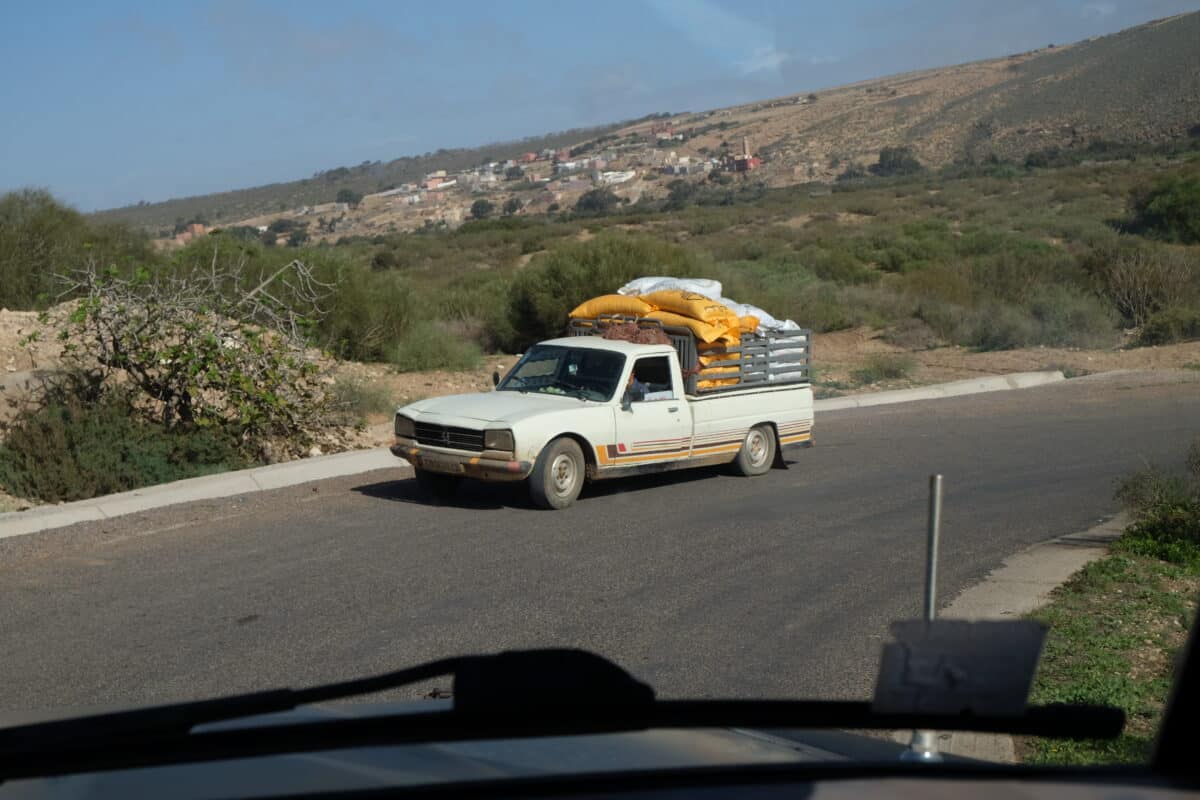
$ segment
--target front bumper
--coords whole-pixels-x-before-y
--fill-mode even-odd
[[[393,454],[408,461],[414,468],[442,474],[457,475],[492,482],[520,481],[528,477],[534,467],[531,462],[512,460],[511,454],[498,451],[486,451],[477,454],[421,445],[410,439],[397,437],[390,449]]]

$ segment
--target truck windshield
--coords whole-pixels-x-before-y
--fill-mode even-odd
[[[612,398],[623,370],[625,357],[619,353],[603,350],[545,345],[539,345],[530,349],[497,387],[497,391],[514,391],[569,395],[592,401],[607,401]]]

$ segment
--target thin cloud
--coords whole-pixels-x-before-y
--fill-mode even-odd
[[[710,0],[651,0],[651,4],[666,22],[682,32],[695,44],[720,55],[744,76],[766,71],[777,71],[794,56],[776,46],[774,32],[753,21],[728,11]]]
[[[1101,18],[1110,16],[1117,12],[1116,2],[1090,2],[1083,5],[1082,12],[1085,17],[1097,17]]]

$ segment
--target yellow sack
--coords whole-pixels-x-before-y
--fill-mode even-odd
[[[702,367],[729,365],[737,365],[740,360],[740,355],[736,353],[725,354],[721,353],[710,355],[699,355],[698,360]]]
[[[689,328],[700,342],[711,342],[715,341],[728,333],[728,329],[722,326],[710,324],[701,320],[666,311],[659,310],[646,314],[647,318],[660,321],[664,326],[683,327]]]
[[[738,318],[739,326],[739,330],[742,332],[753,332],[758,329],[760,322],[758,318],[752,315],[747,315]]]
[[[738,331],[734,330],[730,330],[725,332],[722,336],[717,339],[710,342],[703,342],[697,345],[697,349],[702,352],[721,352],[730,347],[737,347],[740,343],[740,336]]]
[[[721,376],[738,375],[740,369],[737,365],[732,367],[710,367],[702,369],[699,373],[700,377],[705,379],[716,378]]]
[[[622,314],[643,317],[650,313],[655,308],[638,297],[612,294],[592,298],[578,306],[568,315],[573,318],[594,318],[602,314]]]
[[[735,385],[739,382],[737,378],[727,379],[699,380],[697,383],[697,389],[705,389],[716,388],[722,386]]]
[[[663,290],[641,296],[642,300],[661,310],[700,320],[715,326],[725,328],[738,328],[738,316],[727,307],[701,295],[681,290]]]

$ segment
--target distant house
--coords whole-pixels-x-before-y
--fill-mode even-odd
[[[207,233],[207,227],[200,223],[189,223],[186,228],[174,237],[177,243],[183,244],[203,236]]]
[[[333,204],[333,211],[344,213],[350,209],[349,203],[343,202],[338,202]]]
[[[603,185],[616,185],[631,180],[636,176],[636,172],[631,169],[626,171],[614,171],[600,172],[597,177],[597,182]]]
[[[444,178],[440,176],[428,176],[420,183],[420,187],[427,190],[431,190],[439,188],[444,183]]]
[[[523,163],[530,163],[536,161],[538,157],[537,153],[531,152],[526,152],[520,156],[519,160]]]

